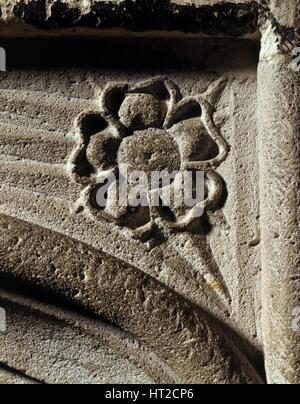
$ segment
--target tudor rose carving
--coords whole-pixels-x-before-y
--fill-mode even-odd
[[[192,230],[201,225],[201,219],[192,213],[200,206],[187,207],[167,206],[153,206],[152,202],[154,193],[159,192],[163,205],[166,191],[173,193],[176,179],[167,187],[158,190],[151,184],[148,191],[148,206],[141,206],[133,208],[129,206],[117,206],[113,203],[112,190],[119,185],[120,165],[127,165],[129,172],[140,170],[149,175],[154,171],[169,172],[177,172],[179,176],[184,171],[205,171],[205,196],[201,206],[205,210],[215,209],[223,191],[223,181],[215,169],[228,155],[228,146],[213,120],[213,107],[202,94],[183,98],[175,84],[166,78],[159,77],[133,85],[126,83],[109,83],[101,93],[98,111],[85,111],[77,118],[76,129],[79,140],[71,159],[72,173],[76,181],[84,186],[83,196],[80,203],[91,212],[95,218],[108,220],[131,229],[133,235],[141,239],[150,239],[159,228],[165,232]],[[100,181],[110,172],[115,174],[117,182],[108,188],[106,205],[101,208],[95,203],[96,192],[104,184]]]

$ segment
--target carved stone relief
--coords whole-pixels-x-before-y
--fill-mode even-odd
[[[203,95],[198,95],[182,98],[179,89],[170,79],[160,77],[132,85],[125,83],[108,83],[99,96],[99,111],[84,112],[76,119],[76,129],[80,139],[70,162],[75,180],[87,186],[83,192],[84,207],[88,208],[96,218],[109,220],[132,229],[132,233],[140,239],[157,238],[159,227],[165,231],[187,231],[192,228],[200,230],[199,218],[192,211],[200,207],[196,205],[186,211],[174,210],[170,207],[154,207],[151,202],[153,193],[157,192],[158,183],[152,187],[149,180],[148,199],[148,206],[133,209],[131,205],[122,209],[113,203],[112,192],[118,191],[118,186],[113,182],[108,190],[107,205],[101,209],[95,207],[95,193],[102,185],[100,179],[107,175],[108,170],[120,177],[119,165],[127,165],[129,172],[141,171],[149,175],[153,172],[158,171],[168,174],[188,170],[206,170],[206,197],[200,204],[203,209],[212,209],[216,207],[222,195],[224,185],[222,179],[213,168],[218,166],[228,155],[228,146],[212,119],[213,108]],[[176,175],[174,181],[165,191],[172,192],[176,183]]]
[[[0,331],[0,383],[199,383],[228,384],[299,383],[299,338],[297,313],[300,306],[298,266],[298,176],[298,75],[290,69],[288,51],[298,40],[296,30],[277,2],[235,2],[199,0],[192,5],[187,1],[162,0],[159,16],[155,2],[114,2],[92,1],[86,2],[54,1],[46,7],[44,2],[0,2],[3,39],[1,45],[11,57],[9,70],[0,77],[0,306],[5,312],[5,331]],[[125,166],[129,175],[142,171],[146,179],[145,205],[119,205],[114,198],[120,193]],[[188,206],[176,206],[174,199],[186,172],[203,174],[203,199]],[[129,202],[141,197],[136,180],[128,181]],[[151,181],[152,172],[163,173],[159,183]],[[104,206],[99,203],[99,191],[106,187]],[[142,17],[145,13],[154,17],[146,24]],[[192,181],[192,195],[197,191],[198,184]],[[170,173],[175,173],[169,184],[165,185]],[[288,11],[294,15],[292,4]]]
[[[2,80],[3,90],[2,95],[6,108],[2,115],[3,135],[1,146],[5,158],[2,165],[1,213],[61,234],[84,243],[97,251],[104,251],[109,255],[94,260],[103,262],[103,269],[120,265],[117,260],[121,260],[160,282],[204,309],[203,315],[213,314],[214,319],[208,321],[207,327],[213,330],[219,320],[226,323],[227,332],[237,344],[241,343],[235,333],[235,320],[243,330],[250,328],[244,343],[251,356],[256,326],[248,310],[248,321],[240,309],[240,289],[235,288],[241,274],[232,272],[233,265],[239,267],[231,253],[235,237],[235,217],[230,217],[234,204],[239,203],[234,185],[235,157],[229,153],[230,149],[243,149],[255,140],[255,136],[245,140],[231,130],[233,126],[253,133],[251,116],[255,106],[255,79],[249,76],[246,80],[247,95],[253,90],[252,103],[248,104],[248,116],[246,120],[231,117],[229,101],[239,106],[238,95],[231,99],[233,93],[239,89],[241,78],[202,71],[182,80],[179,74],[170,73],[158,76],[151,73],[129,77],[128,81],[118,80],[119,73],[70,71],[67,78],[53,71],[43,73],[36,82],[38,73],[25,71],[8,73]],[[117,211],[108,206],[103,210],[93,204],[94,191],[101,176],[109,171],[116,172],[122,163],[146,172],[168,168],[168,171],[201,170],[205,172],[206,195],[203,215],[195,218],[186,211],[167,212],[159,207],[146,207],[145,212]],[[36,264],[22,256],[17,277],[59,293],[84,305],[94,299],[86,296],[81,287],[94,287],[96,273],[102,269],[88,269],[92,256],[87,252],[87,263],[81,267],[82,260],[67,267],[75,273],[72,281],[64,270],[66,255],[59,242],[53,244],[54,252],[50,254],[48,242],[38,242],[40,249],[28,249],[34,238],[29,233],[29,228],[24,228],[16,249],[37,258]],[[38,256],[44,257],[40,275],[28,274],[22,268],[24,264],[34,267],[39,262]],[[246,50],[246,58],[249,68],[255,67],[251,53]],[[221,49],[232,45],[222,43],[218,48],[215,64],[221,56]],[[256,226],[251,223],[248,237],[255,237]],[[145,342],[145,330],[141,329],[140,339],[149,347],[148,336]],[[171,53],[180,43],[171,41],[168,45]],[[255,166],[255,149],[253,159],[246,170],[252,171]],[[141,302],[149,302],[142,287]],[[194,47],[204,47],[203,41],[195,41]],[[133,333],[133,327],[125,324],[121,327]],[[139,288],[126,286],[126,294]],[[76,83],[70,87],[63,85],[64,81]],[[63,286],[67,275],[68,282],[69,291]],[[233,320],[230,315],[236,311],[239,315]],[[125,304],[133,307],[128,296]],[[191,380],[196,380],[200,367]],[[95,291],[95,297],[104,293]],[[112,278],[109,290],[112,295]],[[249,302],[250,307],[254,302],[253,297]],[[256,286],[252,284],[254,297]],[[34,80],[35,88],[30,87]],[[248,360],[246,352],[245,365]]]

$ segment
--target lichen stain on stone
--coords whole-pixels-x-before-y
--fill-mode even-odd
[[[38,26],[43,23],[46,19],[46,11],[45,2],[38,0],[34,0],[27,2],[24,0],[22,0],[13,7],[13,15],[18,18],[33,25],[37,25]]]
[[[135,0],[125,0],[121,2],[92,2],[88,14],[83,14],[80,8],[63,2],[59,0],[53,3],[50,10],[46,10],[46,2],[39,0],[28,1],[22,0],[13,7],[13,16],[20,19],[26,23],[45,29],[60,27],[81,26],[89,27],[114,28],[119,27],[134,31],[156,30],[171,31],[175,30],[184,32],[229,35],[238,36],[255,32],[257,25],[257,5],[255,1],[246,3],[217,3],[213,5],[181,5],[168,0]]]
[[[224,287],[220,282],[216,281],[213,281],[208,284],[208,285],[211,289],[221,292],[223,294],[225,294],[226,293]]]
[[[75,6],[73,2],[65,2],[61,0],[54,1],[49,7],[44,0],[21,0],[12,5],[12,12],[4,12],[6,6],[0,6],[0,16],[7,21],[16,19],[42,29],[49,29],[73,27],[108,28],[123,28],[130,31],[139,32],[150,30],[171,31],[179,31],[187,33],[202,33],[210,35],[242,36],[263,29],[268,20],[271,24],[277,39],[279,50],[286,54],[292,47],[299,46],[300,36],[295,27],[282,25],[274,16],[268,6],[268,2],[260,1],[252,1],[236,3],[230,2],[222,2],[211,5],[179,4],[171,0],[153,0],[95,1],[91,1],[88,7]]]

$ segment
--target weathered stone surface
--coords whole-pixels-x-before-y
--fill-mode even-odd
[[[6,292],[2,290],[0,299],[2,307],[6,309],[7,315],[7,333],[0,333],[0,338],[2,347],[0,361],[5,364],[9,363],[11,368],[23,373],[23,381],[56,384],[79,384],[114,383],[118,384],[135,383],[172,383],[177,382],[175,374],[160,361],[155,354],[132,337],[116,327],[97,319],[88,318],[87,315],[79,314],[66,308],[57,307],[49,302],[47,304],[10,292]],[[6,373],[7,381],[18,382],[18,375],[8,377],[8,370]]]
[[[242,208],[236,217],[234,205],[246,206],[257,216],[257,207],[242,195],[237,184],[242,177],[231,176],[242,163],[246,173],[256,171],[255,146],[255,126],[256,88],[255,71],[257,51],[252,42],[237,41],[224,41],[216,46],[210,69],[192,73],[183,80],[179,73],[170,73],[158,58],[160,72],[145,73],[143,65],[140,74],[132,75],[99,67],[96,71],[70,71],[67,75],[56,72],[14,71],[2,76],[3,111],[1,213],[38,225],[41,229],[30,228],[6,218],[2,238],[2,272],[44,287],[83,304],[137,336],[174,367],[179,380],[198,382],[235,382],[260,380],[254,370],[234,370],[225,357],[231,362],[231,343],[226,347],[229,334],[236,342],[246,368],[249,359],[259,360],[260,345],[255,313],[258,292],[255,278],[259,276],[259,251],[257,247],[257,219],[250,221]],[[209,195],[205,212],[208,216],[200,219],[200,223],[190,221],[186,212],[175,212],[181,222],[171,220],[161,212],[154,214],[121,214],[120,219],[113,212],[96,210],[91,204],[93,173],[112,164],[115,147],[109,148],[110,154],[99,152],[103,143],[97,143],[98,133],[104,130],[106,139],[110,139],[106,130],[116,123],[121,143],[116,155],[122,161],[132,140],[151,136],[153,124],[170,141],[160,141],[154,151],[153,167],[169,162],[164,156],[173,153],[174,164],[207,170]],[[163,115],[152,113],[148,121],[147,110],[139,116],[140,122],[128,116],[130,96],[125,94],[119,120],[105,105],[114,105],[113,94],[120,77],[128,88],[125,92],[143,93],[148,86],[152,98],[164,91],[167,82],[173,98],[168,117],[163,96],[161,102]],[[194,48],[208,49],[206,41],[183,42],[171,40],[168,46],[171,56],[179,45],[199,67],[203,60],[192,57]],[[48,233],[43,227],[84,243],[84,245],[54,237],[51,245],[43,242]],[[182,296],[196,304],[201,312],[194,317],[186,314],[181,302]],[[240,60],[233,61],[229,52],[238,50],[244,54],[243,61],[245,72],[234,73],[233,67],[240,67]],[[257,192],[257,185],[253,176],[246,186],[249,198]],[[134,53],[127,48],[127,59],[118,63],[136,64]],[[152,143],[142,143],[134,149],[142,155]],[[138,126],[135,134],[122,138],[122,134],[133,129],[131,122]],[[226,324],[226,332],[213,331],[220,321]],[[251,277],[245,277],[244,267],[250,259]],[[222,60],[223,72],[217,74],[212,71]],[[243,240],[235,234],[242,222]],[[169,301],[167,287],[176,291]],[[244,333],[242,340],[234,336],[235,331]],[[247,165],[241,156],[249,150]],[[226,77],[226,69],[232,69],[232,77]],[[92,256],[103,249],[107,255]],[[97,264],[103,261],[103,276]],[[230,117],[229,109],[234,107],[235,115]],[[227,186],[231,189],[225,205]],[[161,52],[158,42],[153,52]],[[97,281],[98,277],[108,276],[107,280]],[[212,353],[207,352],[207,344],[211,345]],[[215,336],[207,340],[206,332]],[[229,146],[238,152],[229,153]],[[146,164],[147,160],[140,159],[140,164]],[[239,90],[241,85],[244,89],[244,96]],[[203,133],[198,141],[197,131]],[[146,49],[146,41],[139,46]],[[157,324],[163,328],[157,333]],[[203,349],[194,348],[203,343]],[[210,364],[213,351],[215,359]],[[233,275],[232,267],[238,268]],[[240,132],[251,135],[240,136]],[[116,295],[112,293],[113,284]]]
[[[0,283],[0,306],[6,310],[6,330],[0,333],[0,382],[7,383],[248,383],[299,383],[299,209],[299,74],[291,69],[291,52],[298,39],[298,2],[290,0],[284,8],[278,1],[170,1],[152,2],[54,1],[0,2],[3,37],[21,35],[23,39],[3,39],[2,45],[11,57],[9,70],[0,76]],[[142,170],[148,180],[154,170],[179,171],[171,185],[163,190],[159,207],[153,202],[158,190],[157,185],[148,183],[147,206],[130,208],[115,204],[114,192],[120,189],[121,168],[125,163],[131,172]],[[189,206],[163,205],[169,194],[174,195],[179,174],[188,170],[204,172],[204,199]],[[99,188],[104,184],[107,173],[116,175],[107,190],[105,206],[98,206]],[[137,196],[136,180],[129,181],[132,200]]]
[[[269,382],[277,384],[298,384],[300,372],[300,337],[298,321],[300,303],[299,264],[299,208],[300,204],[299,195],[299,135],[300,111],[299,107],[300,87],[300,73],[292,70],[290,53],[280,51],[277,47],[270,48],[269,43],[275,40],[274,35],[268,23],[263,27],[263,36],[261,56],[259,66],[259,95],[258,122],[260,127],[259,136],[260,161],[262,175],[260,180],[262,253],[262,314],[263,336],[266,359],[266,366]],[[272,8],[281,20],[299,27],[299,2],[289,2],[289,8],[283,7],[281,2],[272,1]]]

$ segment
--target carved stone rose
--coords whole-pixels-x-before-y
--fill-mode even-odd
[[[134,85],[123,83],[109,83],[100,95],[99,111],[84,112],[78,118],[75,126],[80,139],[72,160],[73,173],[76,180],[86,186],[81,201],[97,218],[109,220],[131,229],[133,234],[142,239],[149,239],[159,228],[165,231],[182,231],[201,226],[201,219],[194,214],[197,209],[215,209],[222,192],[223,182],[214,169],[225,159],[228,151],[227,145],[213,121],[213,108],[203,96],[199,95],[183,98],[175,84],[168,79],[159,77]],[[120,183],[120,166],[126,166],[129,174],[138,171],[144,172],[148,177],[153,171],[169,174],[176,172],[178,176],[187,171],[205,171],[205,195],[202,201],[191,207],[163,206],[166,195],[174,194],[177,176],[173,180],[172,184],[167,186],[153,186],[149,178],[149,187],[147,195],[148,205],[135,207],[129,206],[116,206],[113,196]],[[96,203],[96,193],[103,184],[109,173],[114,173],[116,181],[108,187],[106,206],[100,208]],[[152,205],[153,197],[158,191],[162,206]],[[134,194],[134,183],[128,183],[132,194]]]

